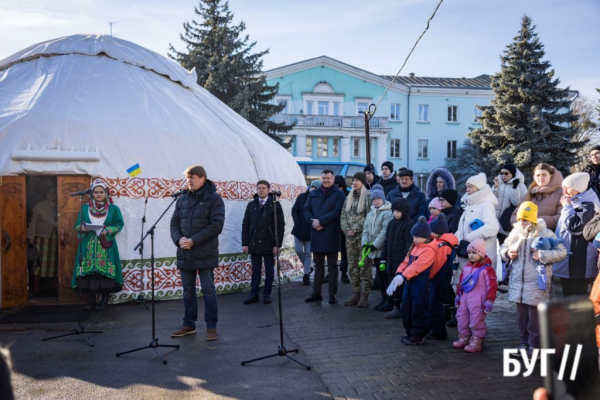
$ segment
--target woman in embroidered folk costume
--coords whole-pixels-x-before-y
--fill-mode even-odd
[[[115,237],[122,229],[124,224],[120,209],[112,203],[108,189],[103,181],[95,180],[92,185],[93,194],[89,201],[83,208],[83,214],[78,217],[75,230],[80,232],[82,242],[81,247],[83,251],[82,263],[81,284],[82,290],[89,293],[89,303],[85,309],[99,311],[106,308],[110,293],[120,291],[123,284],[123,278],[118,248]],[[79,283],[80,268],[79,263],[79,248],[78,250],[72,280],[72,287],[76,288]],[[98,233],[86,228],[86,224],[102,225],[105,227]],[[96,306],[97,294],[101,295],[100,301]],[[80,225],[80,221],[84,222],[82,228]]]

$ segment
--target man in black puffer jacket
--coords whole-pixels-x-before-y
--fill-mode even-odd
[[[383,282],[381,286],[382,299],[386,301],[377,308],[378,311],[391,311],[385,315],[387,319],[400,318],[400,307],[404,285],[401,285],[391,298],[385,293],[389,284],[394,277],[399,266],[404,260],[413,241],[411,230],[414,225],[413,220],[409,217],[410,206],[409,201],[404,198],[396,198],[392,204],[393,215],[394,217],[388,224],[386,232],[386,239],[382,248],[382,263],[386,263],[386,269],[388,276],[387,282]]]
[[[223,229],[225,217],[225,206],[213,182],[207,179],[206,171],[199,165],[191,165],[184,173],[187,179],[188,191],[177,199],[170,226],[172,240],[177,247],[177,267],[180,271],[182,284],[184,291],[183,295],[185,311],[183,324],[179,330],[172,333],[171,337],[180,337],[196,333],[195,323],[197,319],[198,309],[196,291],[196,275],[200,277],[201,289],[204,296],[205,314],[205,320],[207,327],[206,340],[213,340],[217,339],[216,327],[218,319],[218,309],[213,270],[218,267],[219,244],[218,237]]]
[[[261,179],[257,184],[257,193],[252,201],[248,203],[243,220],[242,231],[242,251],[251,255],[252,270],[251,293],[243,304],[251,304],[259,301],[259,287],[261,279],[261,273],[263,262],[265,267],[265,282],[263,302],[268,305],[272,302],[270,297],[274,276],[274,256],[278,254],[283,241],[285,226],[283,211],[280,202],[273,202],[273,197],[270,193],[270,182]],[[277,225],[275,223],[274,207],[276,204]],[[275,225],[277,229],[277,242],[275,235]]]

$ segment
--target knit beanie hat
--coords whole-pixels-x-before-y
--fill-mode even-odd
[[[469,178],[466,183],[472,185],[481,190],[487,183],[487,178],[485,174],[486,173],[480,173],[476,175]]]
[[[359,180],[364,186],[366,183],[366,174],[363,172],[358,172],[354,174],[352,180],[356,179]]]
[[[504,164],[501,168],[501,170],[504,169],[510,172],[513,177],[517,176],[516,175],[516,167],[515,165],[511,163],[506,163],[508,164]]]
[[[412,227],[411,232],[412,237],[429,238],[431,237],[431,229],[427,222],[426,218],[424,216],[420,216],[416,224]]]
[[[385,200],[385,194],[381,185],[377,184],[371,188],[371,200],[378,198]]]
[[[449,232],[449,227],[446,218],[445,214],[440,214],[428,224],[432,232],[438,234],[444,234]]]
[[[570,175],[564,179],[562,183],[562,187],[566,187],[571,188],[581,193],[585,192],[588,189],[588,185],[590,180],[590,175],[585,172],[579,172]]]
[[[482,239],[481,238],[477,238],[468,245],[467,250],[468,251],[473,251],[475,252],[482,257],[486,257],[486,242]]]
[[[315,180],[311,182],[310,187],[312,187],[318,189],[319,189],[321,185],[321,181],[319,180]]]
[[[428,208],[433,208],[437,209],[441,211],[442,210],[442,206],[440,201],[439,198],[435,197],[437,198],[433,198],[429,204]]]
[[[385,166],[389,168],[390,172],[393,172],[394,170],[394,166],[392,162],[390,161],[387,161],[383,162],[381,167],[383,168]]]
[[[441,198],[445,199],[447,201],[453,206],[456,204],[458,197],[458,193],[456,190],[452,189],[446,189],[441,192],[440,197]]]
[[[375,168],[373,164],[369,164],[364,167],[363,172],[370,172],[374,175],[376,175],[375,170]]]
[[[530,201],[526,201],[521,204],[517,212],[517,220],[521,219],[529,221],[533,223],[537,223],[538,206],[534,203]]]
[[[408,214],[410,210],[410,204],[408,200],[402,197],[398,197],[393,200],[392,205],[392,211],[399,211],[403,213],[404,214],[408,215]]]
[[[600,151],[600,145],[597,145],[593,147],[589,150],[589,154],[590,153],[594,151]]]
[[[398,170],[398,176],[402,177],[404,176],[408,176],[412,178],[414,177],[414,173],[413,171],[403,167]]]

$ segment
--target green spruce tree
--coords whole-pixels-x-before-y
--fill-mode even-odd
[[[455,158],[449,158],[445,159],[445,168],[451,172],[455,179],[456,187],[459,192],[464,192],[468,178],[488,169],[486,162],[485,154],[482,154],[481,150],[473,146],[470,139],[466,139],[462,145],[457,148],[457,153]]]
[[[479,107],[484,112],[481,119],[482,127],[474,130],[468,134],[474,146],[478,148],[487,155],[485,173],[492,177],[504,163],[513,162],[529,177],[537,163],[545,162],[558,168],[563,174],[568,175],[571,167],[577,163],[579,158],[578,150],[586,144],[586,140],[573,140],[575,135],[572,125],[574,118],[570,110],[570,102],[568,90],[558,88],[560,81],[554,78],[554,72],[549,61],[544,60],[544,46],[539,39],[530,17],[526,15],[522,17],[522,24],[520,32],[508,46],[501,58],[501,71],[493,76],[491,86],[496,95],[489,106]]]
[[[186,51],[179,53],[171,43],[169,56],[187,69],[195,68],[199,84],[247,120],[279,143],[285,146],[277,134],[289,131],[292,127],[283,123],[273,123],[270,118],[283,109],[284,105],[276,105],[271,102],[278,91],[278,85],[267,85],[265,76],[262,72],[262,58],[270,51],[253,52],[256,42],[249,43],[249,35],[243,35],[246,27],[243,21],[237,25],[233,24],[233,14],[229,9],[228,2],[220,0],[200,0],[199,6],[193,9],[199,20],[183,23],[184,33],[179,36],[186,46]]]

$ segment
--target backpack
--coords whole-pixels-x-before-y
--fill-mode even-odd
[[[452,277],[454,271],[458,269],[457,250],[457,246],[452,246],[446,242],[440,242],[438,245],[438,250],[445,246],[452,247],[452,252],[448,256],[447,260],[438,273],[439,274],[445,274],[444,279],[444,289],[441,290],[442,304],[454,304],[456,294],[452,287],[451,282]]]
[[[456,261],[457,252],[458,250],[456,246],[452,246],[446,242],[440,242],[438,245],[438,250],[445,246],[453,248],[447,259],[445,263],[439,271],[444,271],[451,276],[453,271],[458,270],[458,264]]]

